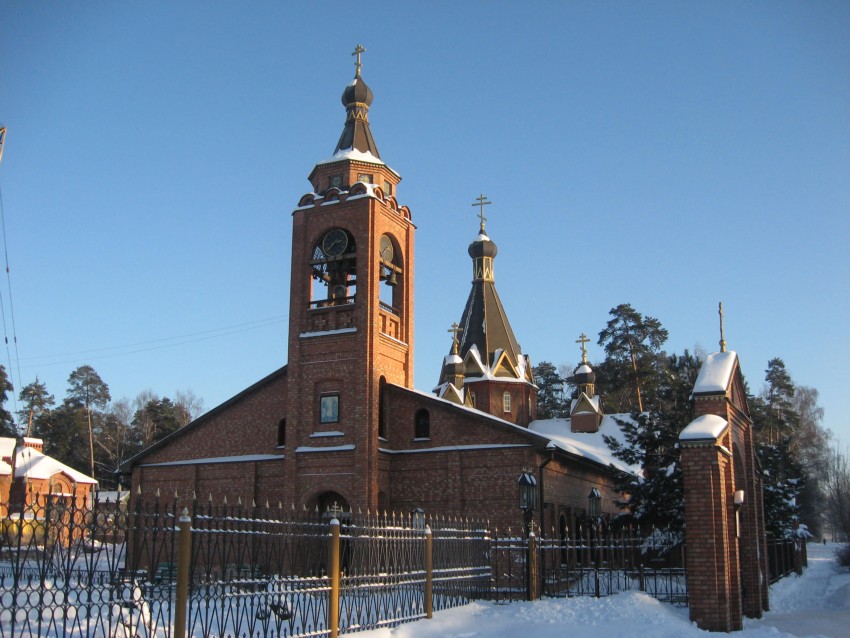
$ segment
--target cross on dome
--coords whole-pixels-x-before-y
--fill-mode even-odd
[[[473,203],[472,206],[479,206],[480,210],[478,215],[480,219],[480,232],[484,235],[485,229],[485,223],[487,219],[484,215],[484,206],[492,204],[493,202],[487,201],[486,197],[482,194],[476,199],[476,203]]]
[[[723,307],[722,302],[719,302],[719,309],[720,331],[720,341],[719,343],[721,352],[726,352],[726,343],[724,335],[723,312]]]
[[[361,60],[361,54],[367,51],[361,44],[357,44],[355,49],[351,55],[356,56],[356,60],[355,64],[356,72],[355,77],[358,78],[361,76],[361,69],[362,65]]]
[[[590,342],[590,340],[583,332],[579,339],[575,342],[580,344],[582,355],[582,363],[585,364],[587,363],[587,352],[585,344]]]

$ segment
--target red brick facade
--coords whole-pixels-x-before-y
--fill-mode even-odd
[[[695,435],[686,428],[682,436],[682,468],[684,477],[688,582],[691,618],[701,628],[714,631],[729,631],[742,629],[742,615],[757,618],[768,608],[767,555],[765,540],[761,481],[757,473],[751,422],[744,397],[743,382],[735,353],[724,353],[723,359],[732,360],[725,391],[694,392],[694,423],[701,417],[708,415],[718,416],[725,425],[720,432]],[[735,493],[743,494],[743,503],[735,504]],[[705,365],[710,366],[717,355],[710,355]]]
[[[411,212],[395,198],[400,177],[377,157],[371,148],[337,154],[332,161],[318,164],[309,176],[313,191],[302,197],[293,214],[293,230],[287,365],[127,463],[124,469],[132,473],[133,498],[175,497],[188,503],[191,499],[266,504],[313,508],[332,498],[353,509],[409,512],[420,507],[431,513],[485,519],[502,528],[520,525],[517,478],[526,469],[538,476],[546,528],[556,527],[563,517],[571,526],[586,513],[591,488],[603,493],[603,511],[616,514],[612,469],[550,445],[549,439],[526,428],[536,414],[534,383],[492,381],[469,385],[478,395],[476,410],[412,390],[414,345],[414,234]],[[359,79],[347,88],[343,98],[366,101],[346,103],[350,120],[364,132],[371,95]],[[443,357],[431,352],[436,371]],[[505,411],[504,392],[510,393],[510,409]]]

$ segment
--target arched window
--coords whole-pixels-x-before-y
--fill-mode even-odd
[[[286,435],[286,419],[282,418],[278,423],[277,438],[277,447],[285,447]]]
[[[511,394],[507,391],[503,393],[503,412],[507,413],[511,413]]]
[[[421,409],[416,412],[414,420],[415,431],[414,432],[414,438],[421,439],[425,439],[430,438],[430,416],[427,409]]]

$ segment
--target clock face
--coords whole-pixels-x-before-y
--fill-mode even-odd
[[[322,249],[325,254],[329,256],[338,256],[344,253],[348,245],[348,236],[346,232],[341,229],[333,229],[326,234],[322,241]]]
[[[380,258],[382,261],[391,263],[394,255],[394,251],[391,239],[387,235],[382,235],[380,239],[380,245],[379,249],[380,253]]]

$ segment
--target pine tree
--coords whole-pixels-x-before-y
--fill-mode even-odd
[[[795,441],[799,432],[800,418],[794,407],[795,386],[781,358],[773,358],[768,363],[765,375],[766,386],[759,397],[748,397],[748,403],[756,434],[756,452],[762,469],[765,525],[767,531],[777,537],[790,536],[799,523],[800,497],[806,483],[806,477],[795,451]]]
[[[48,393],[46,385],[37,379],[23,388],[19,395],[23,408],[18,414],[27,437],[31,435],[35,421],[39,418],[53,406],[55,402],[54,396]]]
[[[568,416],[568,410],[564,398],[564,386],[565,380],[561,377],[553,364],[547,361],[541,361],[533,370],[535,383],[538,387],[537,396],[537,419],[544,419],[563,418]]]
[[[625,439],[624,444],[607,435],[604,440],[616,457],[628,464],[642,470],[639,475],[622,474],[617,482],[619,490],[628,495],[628,499],[617,504],[628,509],[638,522],[660,526],[666,526],[680,532],[684,525],[684,492],[680,459],[679,433],[690,422],[691,414],[689,397],[700,367],[700,360],[686,351],[680,356],[672,355],[664,359],[663,372],[659,377],[652,404],[642,413],[634,412],[629,419],[616,418]]]
[[[94,451],[95,423],[102,421],[103,414],[99,411],[95,416],[92,411],[97,408],[105,409],[111,399],[108,386],[91,366],[85,365],[79,367],[70,374],[68,380],[69,386],[65,402],[69,407],[84,411],[86,419],[88,438],[90,476],[94,477],[96,472]]]
[[[645,409],[643,403],[651,403],[657,377],[656,371],[661,357],[661,346],[667,341],[668,331],[662,327],[659,320],[649,316],[644,316],[632,308],[631,304],[621,304],[608,312],[612,317],[608,322],[606,328],[599,333],[598,345],[603,346],[606,353],[606,361],[602,368],[602,373],[609,385],[608,390],[628,387],[631,392],[627,395],[621,392],[621,396],[629,396],[629,408],[641,412]],[[617,411],[622,410],[623,406],[618,404]]]
[[[11,413],[5,408],[5,404],[8,397],[8,393],[13,391],[13,386],[9,380],[4,366],[0,365],[0,436],[9,437],[16,437],[18,433]]]

